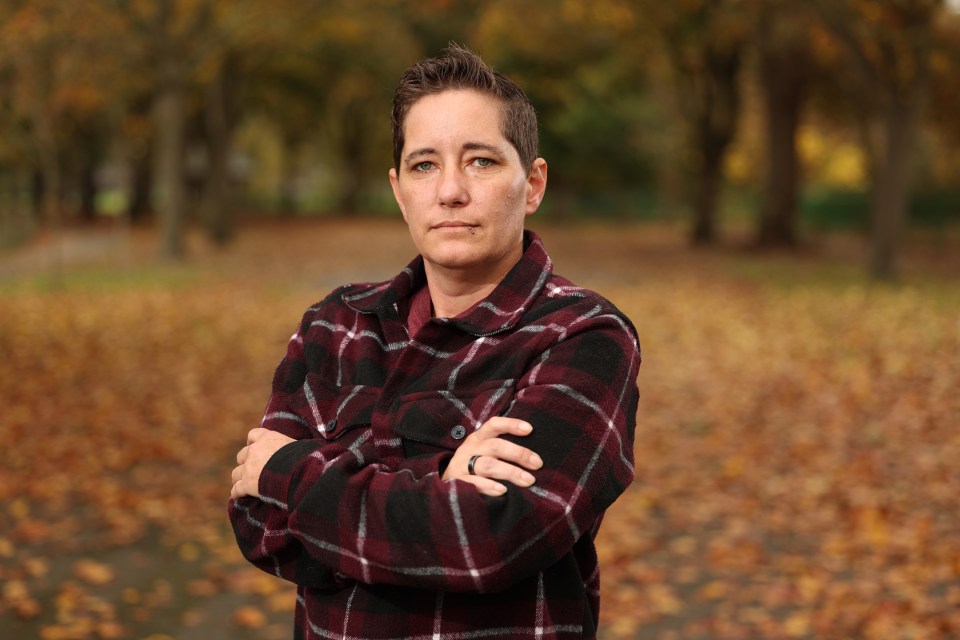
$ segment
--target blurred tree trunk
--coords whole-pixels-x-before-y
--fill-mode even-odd
[[[182,164],[184,153],[184,136],[185,122],[184,91],[176,60],[171,58],[175,53],[169,52],[161,64],[155,106],[156,132],[155,183],[158,199],[158,211],[161,227],[161,252],[168,257],[182,257],[185,252],[185,213],[186,197]]]
[[[339,189],[338,212],[348,215],[353,215],[359,213],[361,197],[365,184],[366,177],[365,166],[365,150],[368,143],[365,131],[366,127],[364,121],[358,116],[359,111],[348,107],[341,110],[339,120],[341,124],[338,135],[338,144],[339,148],[338,161],[342,169],[339,173],[340,182]]]
[[[127,209],[127,214],[131,223],[137,224],[147,219],[152,212],[151,198],[153,179],[153,167],[152,156],[148,149],[143,152],[135,154],[130,162],[130,166],[132,174],[130,187],[131,191]]]
[[[735,136],[740,107],[739,73],[742,61],[742,49],[740,45],[723,47],[715,46],[711,43],[706,45],[703,57],[705,74],[700,78],[687,78],[689,103],[695,114],[694,119],[696,148],[699,152],[698,182],[694,207],[694,224],[691,237],[694,244],[711,244],[717,240],[717,225],[716,220],[719,196],[723,181],[723,164],[726,153]]]
[[[30,114],[33,133],[33,140],[41,179],[40,183],[39,200],[41,216],[44,222],[54,227],[59,226],[62,188],[62,175],[53,118],[46,100],[52,83],[50,64],[45,51],[37,57],[44,59],[29,58],[26,68],[36,77],[40,78],[43,89],[33,96],[31,103]]]
[[[183,169],[186,119],[185,110],[186,73],[174,35],[175,9],[173,0],[160,0],[156,8],[155,21],[152,26],[152,51],[158,66],[154,107],[155,149],[154,183],[157,199],[157,210],[161,227],[161,252],[165,257],[179,258],[185,254],[185,220],[186,194]]]
[[[706,139],[706,135],[702,135],[700,146],[701,159],[694,203],[694,223],[690,238],[694,244],[713,244],[717,239],[717,230],[716,215],[723,176],[723,160],[726,145],[719,142],[712,143]]]
[[[195,67],[198,43],[209,37],[208,28],[213,7],[211,0],[182,3],[172,0],[154,0],[154,10],[146,21],[138,21],[137,25],[148,42],[147,52],[157,65],[153,108],[155,144],[153,148],[154,172],[154,189],[161,228],[161,251],[164,256],[177,258],[185,254],[187,194],[183,164],[185,156],[185,141],[187,125],[186,98],[192,71]]]
[[[693,188],[693,223],[690,237],[694,244],[711,244],[717,240],[717,214],[723,182],[725,156],[737,132],[741,101],[739,78],[745,48],[753,33],[753,7],[737,0],[713,0],[679,3],[646,0],[640,4],[660,36],[676,83],[676,105],[685,122],[689,146],[693,160],[690,167],[696,184]]]
[[[41,170],[34,170],[30,173],[29,184],[29,194],[30,208],[33,216],[38,224],[43,222],[43,212],[45,188],[44,185],[44,176]]]
[[[871,208],[872,236],[869,268],[871,275],[878,279],[887,280],[896,278],[899,274],[897,259],[899,240],[907,217],[911,187],[911,168],[926,82],[924,73],[917,81],[912,93],[893,100],[885,114],[885,143],[873,189]]]
[[[781,6],[774,10],[767,10],[761,16],[758,34],[760,77],[766,119],[767,171],[763,188],[763,201],[756,233],[756,245],[766,247],[792,247],[797,243],[796,225],[798,192],[800,179],[800,165],[797,146],[797,136],[810,68],[810,50],[803,22],[797,19],[796,10],[790,11]]]
[[[100,157],[90,146],[81,150],[82,155],[79,168],[79,193],[80,199],[79,206],[80,217],[84,222],[91,223],[96,219],[97,213],[96,203],[98,192],[96,174]]]
[[[923,106],[929,87],[936,21],[944,9],[943,0],[909,0],[883,2],[871,7],[846,0],[817,0],[816,5],[825,22],[845,48],[857,70],[860,82],[856,95],[866,118],[876,117],[880,125],[881,139],[872,176],[870,274],[878,280],[893,280],[900,274],[897,259],[899,241],[908,213],[912,165]]]
[[[299,168],[299,154],[300,132],[286,131],[282,137],[279,206],[281,215],[293,217],[298,207],[297,196],[297,184]]]
[[[215,244],[223,247],[233,236],[232,220],[233,216],[229,203],[230,187],[229,164],[233,133],[239,120],[240,108],[239,100],[240,82],[239,63],[235,56],[227,55],[221,64],[217,74],[206,90],[205,120],[209,155],[209,159],[201,209],[208,235]]]

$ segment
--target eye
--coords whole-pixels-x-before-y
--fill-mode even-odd
[[[473,164],[478,167],[483,168],[492,167],[495,163],[495,161],[489,158],[480,157],[473,160]]]
[[[416,172],[425,172],[429,171],[433,168],[434,164],[429,161],[424,161],[413,165],[412,170]]]

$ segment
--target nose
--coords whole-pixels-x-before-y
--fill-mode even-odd
[[[438,203],[442,206],[455,208],[464,206],[470,201],[466,178],[461,171],[454,169],[444,169],[441,173],[437,189]]]

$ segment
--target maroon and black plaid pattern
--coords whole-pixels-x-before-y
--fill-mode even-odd
[[[307,311],[278,368],[262,426],[298,439],[270,459],[260,479],[261,499],[245,498],[230,503],[230,516],[241,551],[257,567],[298,584],[296,638],[414,638],[448,640],[475,638],[594,638],[599,609],[599,570],[593,541],[603,513],[632,480],[639,348],[634,327],[609,301],[552,273],[551,261],[536,235],[527,231],[524,256],[490,297],[455,319],[433,319],[409,337],[402,315],[410,296],[426,282],[420,257],[391,282],[343,287]],[[532,488],[509,487],[504,497],[485,497],[467,482],[441,480],[442,472],[462,438],[497,414],[524,419],[534,426],[532,434],[515,440],[538,452],[545,462]]]

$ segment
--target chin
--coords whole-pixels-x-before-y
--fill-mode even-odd
[[[468,243],[459,243],[447,242],[441,247],[435,247],[431,248],[425,247],[426,251],[422,252],[425,258],[434,263],[443,266],[454,267],[467,266],[482,260],[482,256],[475,248]]]
[[[447,269],[469,269],[477,266],[482,262],[471,256],[461,254],[452,256],[442,255],[428,260],[438,266]]]

